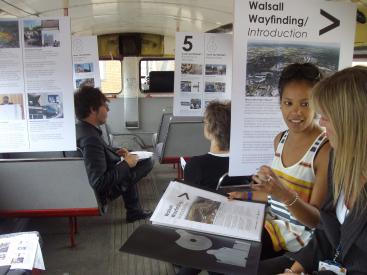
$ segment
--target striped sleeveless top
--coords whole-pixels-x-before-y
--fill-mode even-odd
[[[283,148],[288,136],[288,131],[286,131],[279,142],[271,167],[283,183],[289,188],[297,192],[299,196],[299,198],[306,202],[309,202],[311,197],[315,176],[313,164],[315,156],[319,149],[327,140],[325,133],[321,133],[316,139],[304,156],[295,164],[288,167],[284,167],[281,159]],[[265,227],[272,240],[275,252],[276,251],[284,250],[293,252],[297,251],[307,244],[312,235],[312,230],[303,225],[299,222],[292,215],[284,204],[274,199],[269,196],[270,211],[268,211]]]

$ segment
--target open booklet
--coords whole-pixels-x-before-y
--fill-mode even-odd
[[[264,218],[265,204],[252,202],[234,200],[230,201],[225,196],[197,188],[178,182],[172,181],[169,185],[157,206],[151,218],[152,223],[156,224],[202,232],[247,240],[260,241]]]
[[[18,233],[8,234],[4,235],[0,235],[0,266],[7,266],[11,269],[22,269],[31,270],[34,268],[45,270],[43,258],[41,250],[39,243],[39,237],[37,232],[22,232]]]

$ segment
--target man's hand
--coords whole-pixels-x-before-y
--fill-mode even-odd
[[[127,163],[130,168],[131,168],[135,167],[138,161],[138,156],[136,155],[127,153],[124,157],[124,159]]]
[[[125,148],[121,148],[117,150],[116,153],[120,156],[121,156],[125,158],[127,154],[128,155],[129,154],[128,150]]]

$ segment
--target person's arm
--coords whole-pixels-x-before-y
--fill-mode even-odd
[[[129,154],[129,151],[125,148],[118,148],[115,150],[116,152],[119,156],[124,157],[128,154]]]
[[[258,191],[246,191],[240,192],[242,191],[237,191],[235,192],[231,192],[227,193],[228,197],[228,199],[232,200],[233,199],[247,200],[250,201],[267,202],[268,200],[268,194],[264,192]],[[248,193],[251,192],[251,194]]]
[[[315,179],[311,196],[309,203],[306,203],[298,198],[295,203],[287,208],[297,220],[311,228],[315,228],[319,224],[320,220],[320,214],[319,210],[325,201],[327,193],[327,172],[329,160],[330,145],[326,142],[320,149],[314,161]],[[292,197],[289,197],[285,200],[289,203]],[[295,196],[293,195],[293,200],[294,202]]]
[[[327,143],[322,146],[314,162],[315,172],[315,180],[309,204],[299,198],[296,192],[283,185],[277,175],[267,166],[262,166],[257,174],[252,178],[257,184],[253,185],[253,189],[259,191],[267,192],[276,199],[285,204],[290,212],[298,221],[311,228],[315,228],[318,224],[320,220],[320,216],[319,209],[325,200],[327,191],[327,169],[329,158],[330,145]]]
[[[91,136],[80,142],[87,173],[90,183],[94,189],[98,192],[102,192],[106,190],[110,185],[116,182],[125,182],[130,180],[130,167],[126,161],[121,162],[112,168],[108,169],[104,146],[101,142],[98,137]]]

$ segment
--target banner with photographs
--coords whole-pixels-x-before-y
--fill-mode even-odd
[[[213,100],[229,100],[231,92],[232,64],[232,35],[228,34],[194,33],[176,33],[175,68],[174,97],[174,104],[173,111],[175,116],[202,116],[208,103]]]
[[[234,48],[232,106],[230,165],[229,174],[233,176],[249,175],[255,172],[261,165],[270,164],[274,155],[273,140],[277,133],[285,129],[280,110],[278,86],[278,81],[281,71],[288,65],[295,62],[304,63],[309,62],[317,65],[326,76],[352,64],[353,46],[355,26],[356,10],[355,6],[350,3],[321,2],[317,0],[303,1],[298,0],[266,1],[234,0]]]
[[[0,138],[0,152],[56,151],[75,150],[75,128],[72,79],[70,20],[67,16],[62,18],[42,19],[38,18],[17,20],[13,19],[0,19],[0,70],[0,130],[2,134]]]
[[[100,78],[97,36],[85,36],[83,37],[73,37],[72,40],[73,67],[73,81],[74,89],[77,89],[84,85],[88,86],[97,87],[101,87]]]

